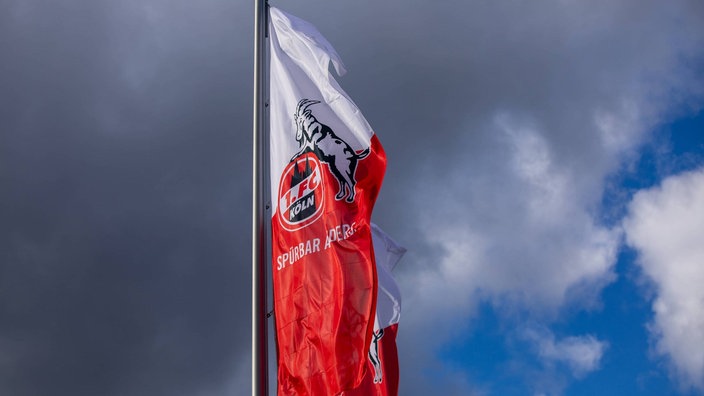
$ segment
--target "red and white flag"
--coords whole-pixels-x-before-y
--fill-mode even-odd
[[[376,225],[372,224],[373,245],[375,253],[378,277],[378,289],[377,308],[374,332],[368,355],[367,371],[360,386],[350,391],[345,391],[342,396],[397,396],[399,385],[399,367],[396,338],[401,311],[401,298],[400,291],[391,272],[406,251],[387,234]]]
[[[321,396],[337,395],[360,385],[366,371],[367,358],[373,335],[377,293],[377,279],[370,222],[371,212],[383,179],[386,163],[385,154],[375,134],[356,106],[331,75],[328,65],[333,64],[338,74],[345,73],[340,58],[324,37],[310,23],[270,7],[270,131],[272,218],[273,278],[278,360],[278,395]]]

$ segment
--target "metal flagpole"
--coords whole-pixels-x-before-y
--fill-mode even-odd
[[[254,49],[254,100],[253,123],[253,211],[252,234],[252,396],[268,396],[267,355],[266,290],[266,259],[265,210],[264,206],[265,194],[265,165],[268,143],[265,139],[266,117],[265,101],[266,89],[266,60],[265,41],[267,26],[267,17],[268,7],[267,0],[255,0]]]

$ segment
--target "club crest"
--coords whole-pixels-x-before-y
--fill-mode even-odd
[[[280,180],[278,193],[279,201],[279,219],[282,226],[289,231],[294,231],[312,223],[321,216],[324,200],[324,186],[321,173],[321,164],[313,154],[307,154],[299,157],[293,161],[286,167]]]

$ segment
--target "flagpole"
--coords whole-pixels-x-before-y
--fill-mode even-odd
[[[265,154],[268,149],[265,139],[266,115],[265,103],[266,85],[266,68],[265,40],[267,25],[267,0],[255,0],[254,47],[254,95],[253,128],[253,211],[252,234],[252,396],[268,396],[267,334],[266,311],[266,259],[265,210],[264,206],[265,194]]]

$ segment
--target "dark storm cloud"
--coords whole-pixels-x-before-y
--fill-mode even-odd
[[[249,205],[251,105],[249,100],[250,46],[240,36],[252,29],[243,11],[226,2],[201,2],[197,5],[173,2],[21,2],[4,2],[0,28],[1,67],[0,124],[1,227],[0,236],[0,393],[11,395],[191,395],[224,386],[236,372],[238,364],[249,352]]]

